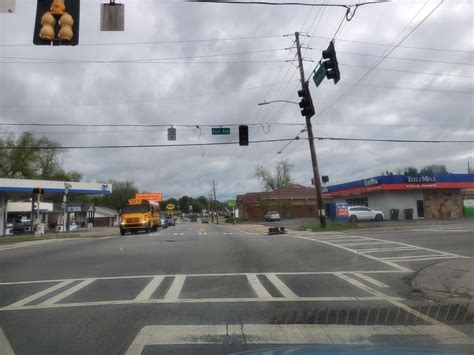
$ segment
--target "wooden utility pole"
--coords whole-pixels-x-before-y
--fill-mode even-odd
[[[317,215],[319,218],[321,227],[324,228],[326,227],[326,218],[323,200],[322,196],[321,183],[317,160],[316,152],[314,144],[314,137],[312,127],[311,116],[305,116],[308,139],[310,149],[314,181],[315,183],[317,206]],[[303,62],[301,53],[301,49],[299,37],[299,32],[295,32],[295,40],[297,52],[299,67],[301,84],[303,91],[305,88],[305,82]]]

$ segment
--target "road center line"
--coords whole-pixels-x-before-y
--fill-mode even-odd
[[[252,288],[259,298],[270,298],[272,297],[269,292],[268,292],[260,281],[257,276],[257,274],[247,274],[247,279]]]
[[[145,300],[150,298],[153,293],[161,283],[163,281],[164,277],[165,276],[157,276],[155,277],[154,277],[136,297],[135,300]]]
[[[186,277],[185,275],[176,275],[168,291],[164,297],[164,299],[178,299],[179,295],[180,294],[184,284]]]
[[[19,307],[24,305],[46,295],[67,285],[72,283],[75,280],[67,280],[61,282],[46,289],[36,293],[32,295],[7,306],[8,307]]]
[[[51,305],[56,303],[69,296],[83,288],[89,285],[97,279],[93,278],[90,278],[84,280],[80,283],[53,297],[48,299],[40,304],[41,305]]]

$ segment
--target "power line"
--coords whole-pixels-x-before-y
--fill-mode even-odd
[[[379,70],[388,71],[399,72],[410,73],[427,75],[442,76],[460,77],[469,78],[474,78],[473,76],[460,74],[442,73],[426,72],[411,70],[404,69],[384,68],[378,67],[373,70]],[[338,62],[338,64],[343,66],[360,68],[364,68],[368,69],[372,67],[369,66],[357,65]]]
[[[35,61],[31,62],[21,61],[0,61],[0,64],[248,64],[271,63],[279,63],[286,62],[283,60],[237,60],[233,61],[134,61],[126,61],[122,62],[118,61],[91,61],[87,62],[73,61],[60,62],[50,61]],[[305,59],[305,61],[313,62],[311,60]]]
[[[213,42],[224,41],[249,40],[263,39],[276,38],[280,38],[285,36],[283,34],[273,35],[248,36],[236,37],[231,37],[199,39],[179,40],[168,40],[154,41],[132,42],[99,42],[93,43],[81,42],[80,46],[120,46],[124,45],[128,46],[133,45],[144,45],[167,44],[179,44],[183,43],[187,44],[192,43]],[[33,47],[33,44],[0,44],[0,47]]]
[[[157,58],[135,59],[107,60],[68,59],[46,58],[29,57],[7,56],[0,56],[0,59],[5,59],[22,60],[18,63],[29,63],[28,60],[33,61],[36,63],[44,62],[59,63],[124,63],[145,63],[158,61],[179,60],[189,59],[204,58],[240,55],[273,52],[286,50],[289,48],[276,48],[274,49],[264,49],[258,50],[237,52],[227,53],[220,53],[201,55]]]
[[[385,53],[383,57],[379,60],[367,71],[347,90],[343,94],[339,96],[329,104],[321,111],[314,116],[316,117],[320,116],[324,113],[329,110],[329,108],[345,97],[363,80],[382,62],[405,40],[417,29],[440,7],[444,0],[442,0],[420,21],[401,39],[389,50]],[[397,39],[405,29],[418,15],[428,2],[427,0],[417,13],[412,17],[408,23],[400,33],[397,37]]]
[[[8,123],[4,123],[0,122],[0,126],[10,126],[51,127],[169,127],[179,127],[196,128],[198,129],[204,127],[237,127],[241,125],[254,126],[259,126],[257,127],[266,126],[300,126],[303,124],[301,123],[269,122],[265,123],[236,123],[197,124],[129,124],[96,124],[74,123]]]
[[[132,104],[162,101],[173,100],[177,100],[195,98],[233,93],[243,91],[258,89],[269,87],[272,87],[279,82],[251,87],[245,87],[233,89],[226,90],[222,90],[213,92],[191,95],[180,96],[170,97],[156,98],[133,100],[116,101],[104,102],[94,102],[55,104],[42,104],[20,105],[0,105],[0,107],[5,108],[30,108],[53,107],[62,107],[85,106],[117,105],[124,104]],[[280,82],[279,84],[286,83],[286,81]]]
[[[61,146],[60,149],[110,149],[133,148],[148,148],[181,147],[209,146],[224,145],[238,145],[239,141],[233,141],[229,142],[210,142],[194,143],[172,144],[157,144],[135,145],[110,145],[88,146]],[[328,137],[314,137],[315,140],[347,141],[381,142],[388,143],[457,143],[455,144],[466,143],[470,144],[474,143],[474,140],[420,140],[398,139],[382,139],[360,138]],[[39,150],[51,149],[51,147],[38,145],[39,146],[2,146],[1,149],[22,150],[30,150],[34,149]],[[249,143],[257,144],[264,143],[271,143],[289,141],[293,141],[295,138],[282,138],[278,139],[258,140],[250,141]],[[309,138],[299,138],[306,140]]]

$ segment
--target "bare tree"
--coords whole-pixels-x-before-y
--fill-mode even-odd
[[[257,166],[256,170],[255,175],[260,181],[264,190],[267,191],[274,191],[283,188],[287,187],[293,183],[290,173],[293,166],[286,160],[282,160],[277,163],[275,170],[275,174],[272,174],[269,170],[265,168],[261,165]]]

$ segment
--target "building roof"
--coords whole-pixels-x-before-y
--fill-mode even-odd
[[[267,192],[252,192],[237,196],[237,201],[245,201],[247,202],[252,201],[256,201],[264,199],[297,199],[310,198],[315,199],[316,197],[314,188],[304,186],[295,184],[278,190]]]
[[[377,191],[398,190],[417,190],[440,189],[467,189],[474,188],[474,174],[456,174],[426,175],[419,174],[411,176],[399,175],[379,176],[363,179],[341,184],[329,186],[323,188],[323,193],[325,197],[331,197],[343,195],[347,195],[365,193]]]
[[[110,194],[112,191],[112,184],[73,182],[23,179],[6,179],[0,178],[0,194],[4,194],[8,200],[8,198],[31,198],[34,189],[39,188],[44,189],[44,196],[62,195],[67,187],[69,194]]]

